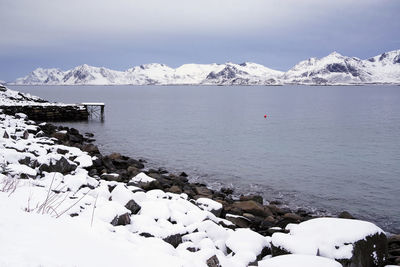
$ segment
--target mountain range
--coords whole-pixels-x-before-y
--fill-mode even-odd
[[[323,58],[312,58],[300,62],[286,72],[274,70],[259,64],[247,62],[240,64],[231,63],[219,64],[185,64],[177,68],[172,68],[166,65],[156,63],[136,66],[125,71],[112,70],[102,67],[94,67],[85,64],[66,71],[55,68],[49,69],[38,68],[27,75],[7,84],[22,85],[276,85],[291,84],[324,85],[376,84],[400,84],[400,50],[395,50],[364,60],[354,57],[348,57],[334,52]]]

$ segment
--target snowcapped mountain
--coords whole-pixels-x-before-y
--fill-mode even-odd
[[[26,76],[22,78],[18,78],[15,82],[15,84],[26,84],[31,85],[50,84],[60,84],[62,83],[62,79],[64,75],[64,72],[59,69],[55,68],[48,69],[38,68],[37,69],[33,71],[29,74]]]
[[[343,56],[336,52],[334,52],[327,56],[320,59],[312,58],[300,62],[284,74],[282,78],[286,83],[299,84],[357,84],[380,83],[400,83],[400,50],[388,52],[366,60],[362,60],[358,58]]]
[[[259,64],[246,62],[241,64],[230,63],[220,64],[185,64],[177,68],[172,68],[166,65],[155,63],[136,66],[125,71],[118,71],[100,67],[93,67],[85,64],[66,71],[58,69],[46,69],[38,68],[23,78],[19,78],[12,84],[21,85],[148,85],[156,84],[161,85],[270,85],[293,84],[322,84],[326,85],[341,84],[354,84],[387,83],[400,84],[400,50],[395,50],[364,60],[354,57],[343,56],[336,52],[320,59],[312,58],[300,62],[286,72],[277,71]]]
[[[270,69],[264,66],[254,63],[243,63],[241,64],[227,63],[223,69],[219,71],[213,71],[209,73],[203,83],[206,84],[229,85],[270,85],[279,83],[279,79],[283,74],[283,72],[278,71]]]

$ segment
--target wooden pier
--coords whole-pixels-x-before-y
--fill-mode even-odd
[[[104,116],[105,104],[103,103],[81,103],[80,105],[84,106],[87,111],[89,115],[89,118],[98,118],[102,121],[104,121]]]

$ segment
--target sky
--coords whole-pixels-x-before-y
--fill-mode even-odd
[[[82,64],[124,70],[137,65],[149,63],[163,63],[175,68],[186,63],[196,63],[255,62],[274,69],[285,71],[300,61],[312,57],[323,57],[334,51],[349,56],[354,56],[365,59],[392,50],[400,49],[400,0],[145,0],[139,1],[133,0],[0,0],[0,80],[11,81],[26,75],[37,67],[69,69]]]

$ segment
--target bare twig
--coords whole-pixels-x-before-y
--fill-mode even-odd
[[[73,207],[83,199],[91,190],[88,191],[80,198],[74,203],[62,212],[57,216],[55,217],[58,218],[66,212]]]
[[[98,197],[99,194],[97,194],[93,207],[92,215],[91,220],[91,228],[93,224],[94,215],[97,201]]]

